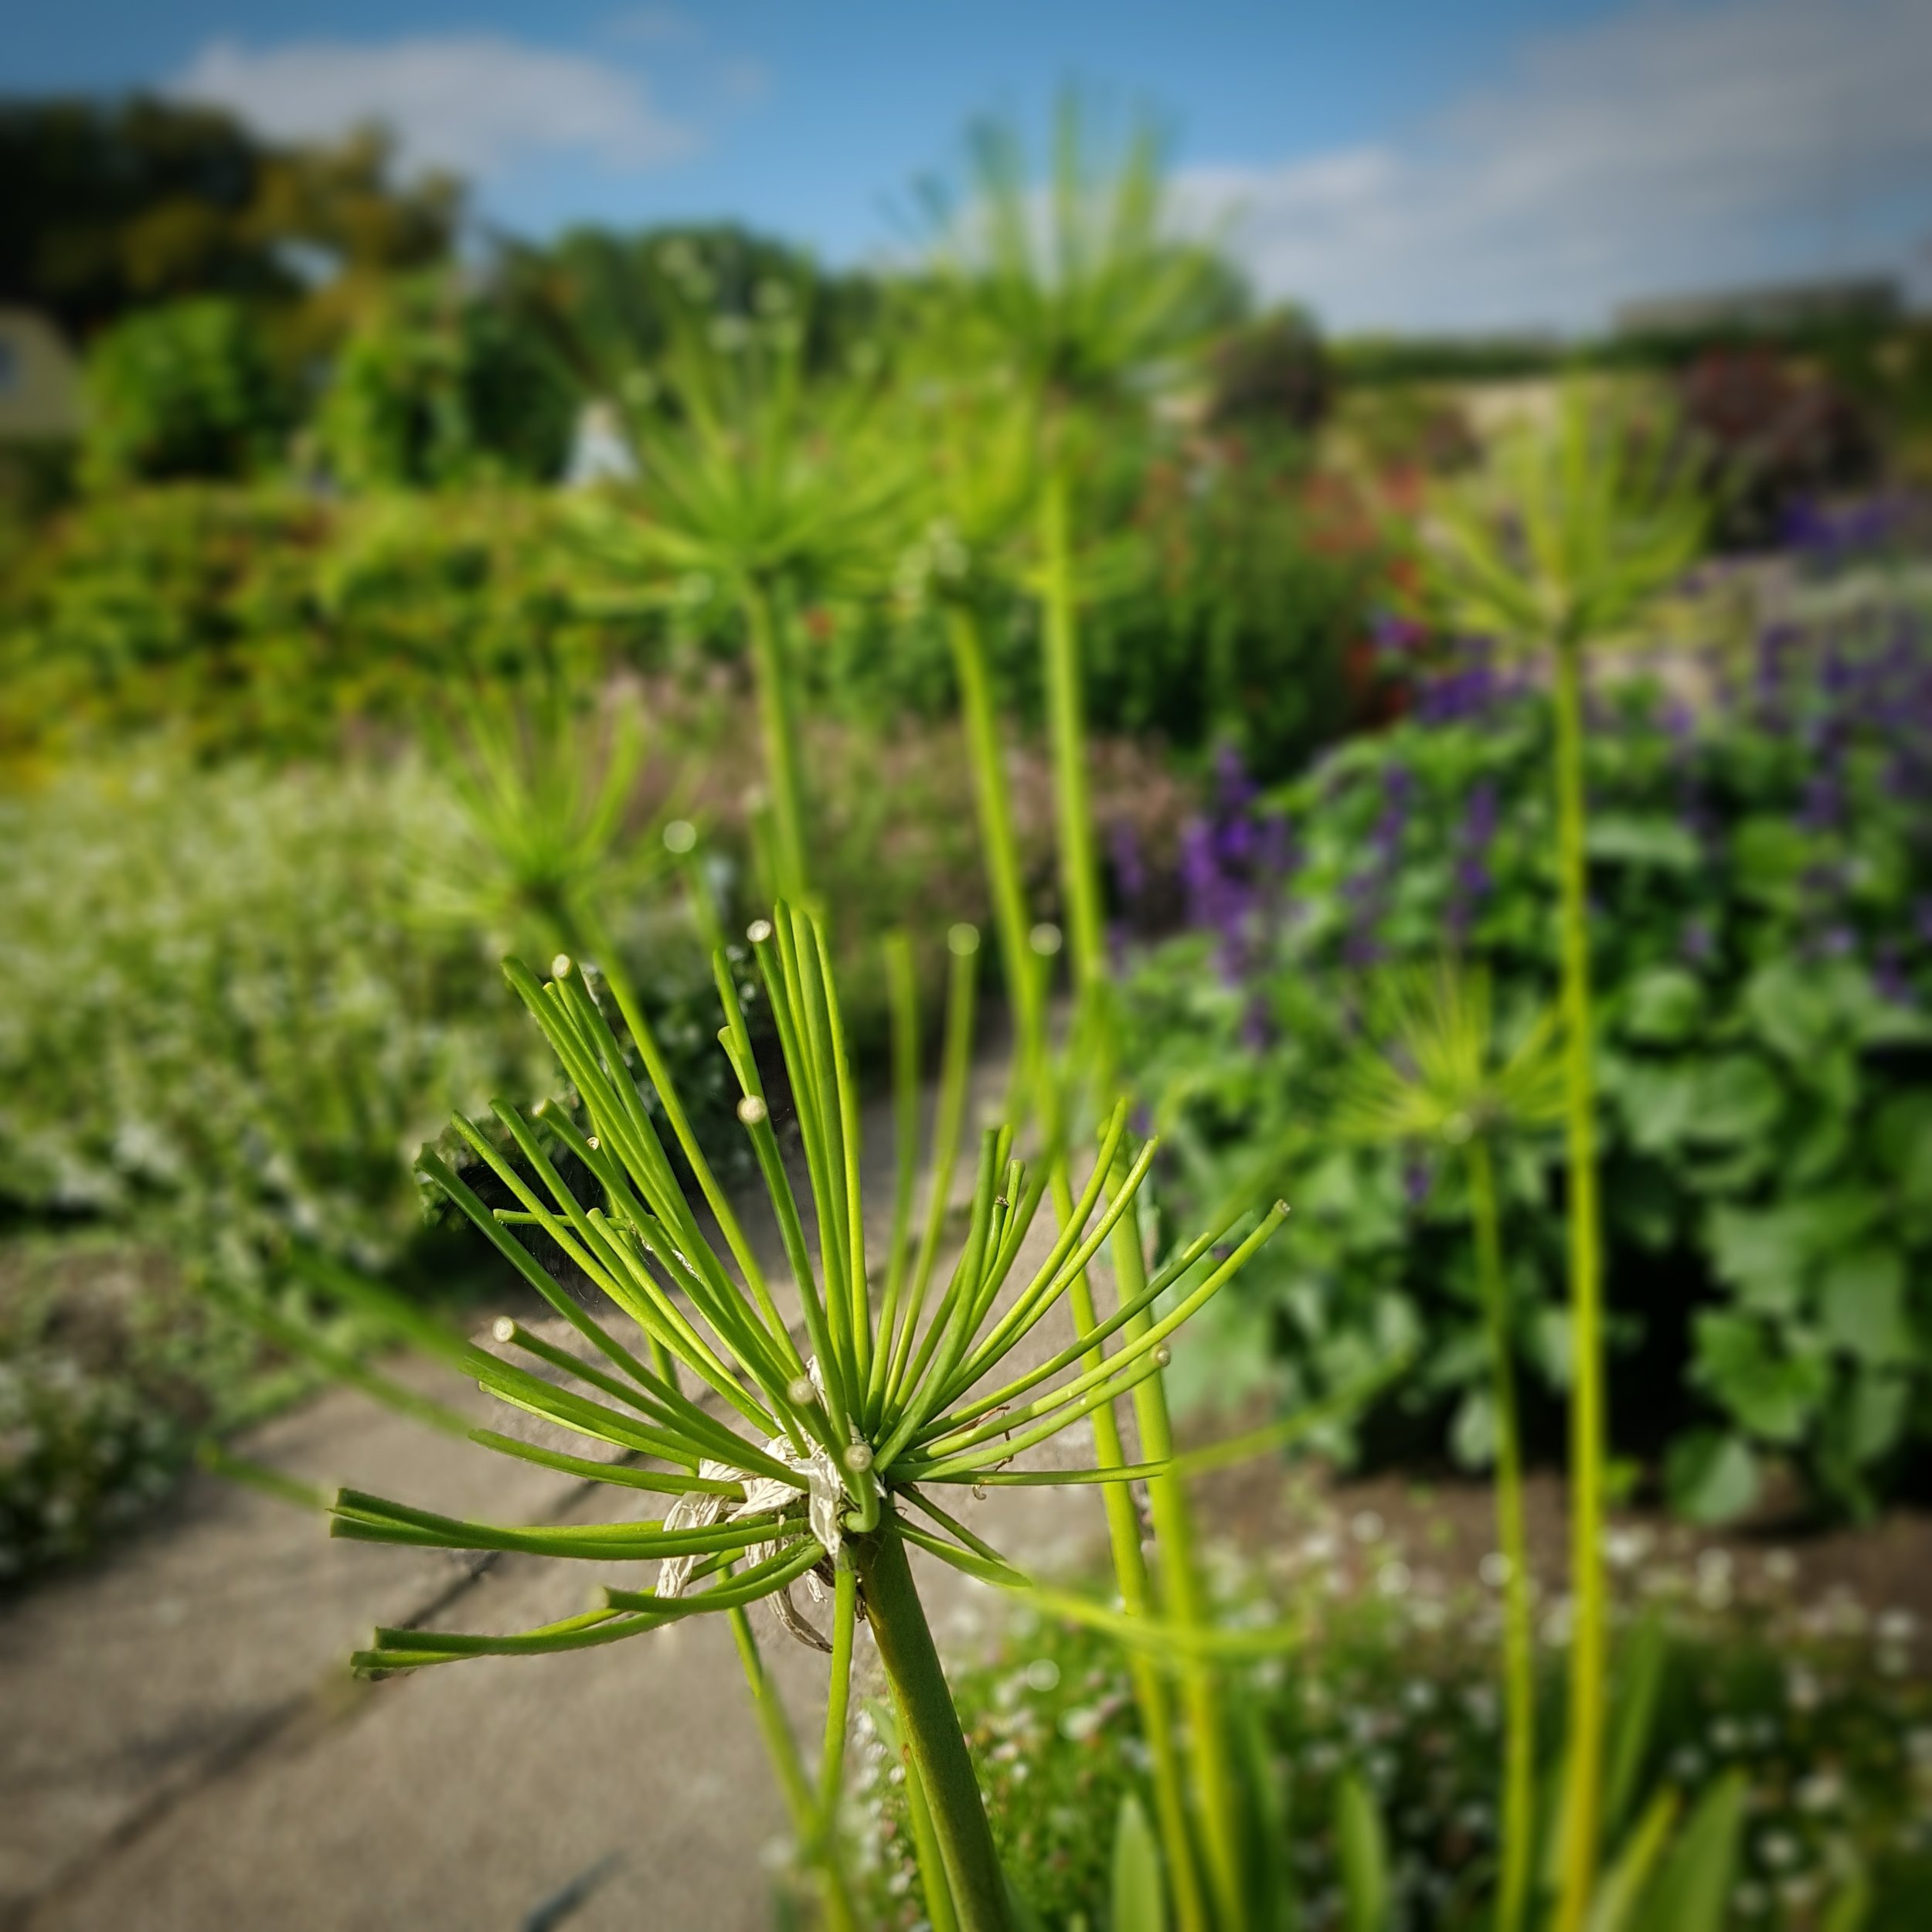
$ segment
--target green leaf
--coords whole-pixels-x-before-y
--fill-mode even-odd
[[[1801,1066],[1830,1043],[1837,1029],[1835,1006],[1828,987],[1815,971],[1787,958],[1763,968],[1753,975],[1743,991],[1742,1004],[1759,1037],[1787,1060]]]
[[[1777,1353],[1763,1324],[1750,1315],[1724,1312],[1701,1314],[1693,1324],[1696,1377],[1749,1432],[1772,1442],[1792,1444],[1801,1440],[1829,1388],[1829,1370],[1817,1357]]]
[[[1597,814],[1588,825],[1587,852],[1592,859],[1649,866],[1679,872],[1692,871],[1702,863],[1702,854],[1695,835],[1674,818],[1662,815]]]
[[[1747,1784],[1743,1774],[1733,1771],[1712,1787],[1692,1812],[1645,1896],[1644,1909],[1633,1923],[1676,1932],[1722,1932],[1736,1862]]]
[[[1713,1209],[1706,1222],[1705,1236],[1714,1274],[1752,1308],[1767,1312],[1794,1312],[1800,1304],[1808,1257],[1793,1237],[1789,1209],[1757,1209],[1719,1206]]]
[[[1672,1445],[1665,1462],[1665,1485],[1673,1512],[1689,1520],[1706,1525],[1733,1521],[1751,1507],[1757,1495],[1760,1478],[1757,1460],[1749,1444],[1736,1435],[1716,1429],[1701,1429],[1680,1436]]]
[[[1614,1686],[1615,1716],[1611,1736],[1604,1795],[1604,1818],[1606,1831],[1613,1835],[1620,1830],[1638,1788],[1638,1780],[1648,1751],[1669,1647],[1662,1626],[1654,1616],[1646,1616],[1635,1626],[1624,1644]]]
[[[1736,1143],[1756,1138],[1774,1127],[1784,1108],[1784,1087],[1769,1066],[1757,1056],[1741,1053],[1727,1056],[1700,1068],[1692,1116],[1686,1129],[1692,1138],[1707,1142]]]
[[[1112,1858],[1110,1923],[1113,1932],[1165,1932],[1167,1921],[1159,1849],[1144,1811],[1135,1795],[1131,1791],[1124,1795],[1119,1811]]]
[[[1786,818],[1762,816],[1746,819],[1733,832],[1730,845],[1733,876],[1740,896],[1764,906],[1782,910],[1794,910],[1801,896],[1801,880],[1811,859],[1811,841]]]
[[[1337,1851],[1345,1899],[1344,1932],[1386,1932],[1391,1897],[1386,1832],[1378,1808],[1357,1774],[1351,1773],[1342,1778],[1335,1794]]]
[[[1639,975],[1628,988],[1624,1030],[1631,1039],[1649,1043],[1666,1045],[1681,1043],[1694,1032],[1705,1014],[1705,989],[1695,975],[1679,966],[1655,967]]]
[[[1873,1148],[1879,1162],[1907,1200],[1932,1201],[1932,1091],[1920,1090],[1897,1096],[1886,1103],[1878,1113],[1872,1130]]]
[[[1691,1131],[1699,1108],[1702,1070],[1696,1065],[1658,1065],[1631,1060],[1624,1064],[1617,1082],[1617,1092],[1631,1141],[1641,1152],[1662,1155],[1675,1152]]]
[[[1869,1242],[1826,1262],[1820,1276],[1816,1294],[1819,1325],[1828,1342],[1865,1362],[1877,1366],[1910,1361],[1913,1345],[1905,1307],[1906,1273],[1903,1259],[1896,1249]]]
[[[1627,1840],[1619,1845],[1614,1859],[1600,1882],[1587,1922],[1587,1932],[1641,1932],[1641,1925],[1634,1913],[1665,1845],[1676,1815],[1679,1794],[1668,1788],[1656,1792]]]
[[[1846,1398],[1842,1422],[1844,1446],[1854,1464],[1866,1464],[1889,1453],[1903,1434],[1909,1413],[1911,1384],[1907,1376],[1861,1372],[1855,1376]]]

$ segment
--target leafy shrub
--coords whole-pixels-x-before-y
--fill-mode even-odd
[[[88,411],[83,468],[90,481],[101,486],[185,478],[230,479],[247,477],[272,462],[291,417],[290,403],[248,311],[233,301],[211,298],[169,304],[131,315],[103,332],[90,353],[87,375]]]
[[[51,525],[0,581],[0,733],[16,753],[162,724],[188,734],[199,751],[300,754],[335,750],[351,722],[413,723],[452,675],[512,674],[534,662],[563,660],[588,679],[614,662],[646,655],[650,635],[569,543],[566,508],[550,494],[509,490],[332,504],[285,490],[173,487],[83,502]]]
[[[399,284],[343,347],[317,420],[318,441],[337,476],[353,487],[440,487],[488,478],[553,481],[563,468],[578,400],[575,385],[542,341],[500,303],[468,296],[451,278],[437,277]]]
[[[244,766],[205,774],[153,756],[100,771],[77,769],[38,794],[0,803],[9,862],[0,892],[0,949],[12,997],[0,1022],[0,1136],[7,1203],[15,1214],[117,1225],[231,1279],[252,1280],[264,1256],[294,1236],[372,1267],[389,1260],[419,1223],[408,1163],[453,1100],[478,1103],[501,1081],[535,1077],[529,1043],[503,1018],[493,969],[468,932],[425,933],[416,911],[413,842],[430,836],[441,803],[420,779],[353,771],[266,778]]]
[[[1590,747],[1594,933],[1614,1341],[1624,1387],[1611,1420],[1633,1451],[1665,1451],[1673,1496],[1695,1515],[1719,1517],[1753,1503],[1767,1457],[1794,1460],[1841,1507],[1868,1508],[1931,1428],[1932,1243],[1932,852],[1924,802],[1932,784],[1932,658],[1912,617],[1889,612],[1815,633],[1775,632],[1701,721],[1638,689],[1606,697]],[[1468,1462],[1486,1459],[1489,1429],[1477,1305],[1462,1254],[1467,1206],[1425,1149],[1382,1154],[1331,1144],[1322,1128],[1328,1094],[1359,1026],[1364,972],[1460,947],[1489,962],[1505,1019],[1548,1002],[1556,981],[1546,702],[1476,668],[1444,679],[1400,729],[1344,747],[1301,782],[1260,801],[1239,794],[1189,840],[1185,882],[1200,933],[1152,954],[1129,990],[1137,1060],[1199,1189],[1218,1190],[1247,1162],[1270,1164],[1297,1208],[1298,1235],[1244,1283],[1217,1376],[1277,1357],[1299,1391],[1354,1375],[1397,1343],[1427,1338],[1408,1409]],[[1554,1145],[1519,1144],[1505,1162],[1519,1348],[1545,1390],[1563,1388],[1560,1165]]]

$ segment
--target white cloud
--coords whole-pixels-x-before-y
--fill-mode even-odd
[[[1909,268],[1932,233],[1932,9],[1922,0],[1742,0],[1696,5],[1642,5],[1618,18],[1531,44],[1503,78],[1452,106],[1413,139],[1300,158],[1272,168],[1196,167],[1179,182],[1184,205],[1196,213],[1236,209],[1230,237],[1266,290],[1309,301],[1333,327],[1457,328],[1600,325],[1616,301],[1643,294],[1808,273]]]
[[[548,152],[588,153],[614,170],[634,171],[674,158],[691,145],[691,132],[657,110],[641,77],[622,67],[494,34],[410,36],[382,43],[316,40],[253,50],[229,39],[209,43],[165,91],[177,97],[226,107],[266,135],[290,139],[328,139],[361,122],[379,121],[394,131],[405,166],[440,166],[483,181]]]

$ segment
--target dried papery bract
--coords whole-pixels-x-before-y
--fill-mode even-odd
[[[1392,974],[1376,985],[1370,1014],[1373,1038],[1347,1066],[1329,1125],[1341,1138],[1444,1151],[1462,1162],[1469,1193],[1479,1294],[1488,1338],[1495,1436],[1496,1512],[1499,1550],[1505,1563],[1505,1751],[1495,1932],[1520,1932],[1529,1896],[1534,1852],[1535,1696],[1532,1628],[1511,1320],[1492,1151],[1501,1134],[1548,1124],[1563,1117],[1565,1073],[1553,1014],[1537,1015],[1505,1048],[1492,1023],[1488,975],[1444,959],[1434,968]]]
[[[1573,1585],[1578,1611],[1572,1648],[1563,1888],[1556,1932],[1583,1932],[1597,1870],[1605,1727],[1606,1597],[1601,1552],[1605,1430],[1602,1331],[1601,1231],[1597,1182],[1586,842],[1583,684],[1585,652],[1591,643],[1617,634],[1691,565],[1702,543],[1709,512],[1669,435],[1593,401],[1572,384],[1550,428],[1526,427],[1505,441],[1488,472],[1438,505],[1437,540],[1427,559],[1426,585],[1433,605],[1456,634],[1487,635],[1516,651],[1548,657],[1555,722],[1553,771],[1561,889],[1562,1014],[1566,1070],[1570,1291],[1574,1369],[1572,1408]]]
[[[1012,1460],[1158,1374],[1172,1334],[1234,1276],[1287,1212],[1277,1204],[1227,1248],[1247,1213],[1203,1232],[1070,1345],[1002,1379],[1015,1346],[1066,1300],[1094,1257],[1128,1219],[1155,1151],[1128,1145],[1124,1102],[1114,1107],[1043,1258],[1023,1277],[1019,1264],[1047,1182],[1015,1154],[1008,1128],[981,1134],[964,1247],[947,1266],[932,1240],[906,1259],[902,1229],[883,1291],[876,1294],[860,1172],[863,1147],[844,1022],[823,927],[783,901],[748,934],[776,1030],[806,1172],[804,1199],[794,1191],[731,970],[716,960],[726,1052],[743,1092],[739,1114],[764,1179],[790,1279],[769,1279],[748,1242],[716,1250],[698,1220],[592,982],[575,959],[560,956],[546,980],[512,961],[507,975],[557,1056],[573,1096],[528,1111],[499,1101],[495,1132],[459,1117],[457,1131],[513,1206],[492,1209],[452,1164],[426,1153],[422,1168],[572,1331],[568,1346],[515,1320],[498,1325],[498,1352],[409,1325],[492,1396],[590,1447],[572,1454],[494,1430],[474,1432],[485,1447],[613,1485],[672,1495],[661,1516],[577,1526],[464,1522],[359,1492],[343,1492],[333,1506],[333,1533],[362,1540],[593,1561],[657,1559],[658,1580],[646,1589],[607,1587],[597,1607],[552,1624],[506,1635],[383,1629],[355,1661],[366,1671],[410,1670],[478,1655],[548,1654],[638,1637],[689,1616],[741,1611],[816,1580],[829,1589],[833,1680],[822,1794],[835,1790],[855,1623],[862,1611],[875,1634],[920,1778],[960,1923],[976,1931],[1008,1923],[1005,1890],[969,1761],[905,1555],[908,1543],[974,1577],[1014,1584],[1025,1578],[926,1493],[997,1481]],[[520,1237],[526,1228],[546,1236],[601,1299],[594,1314],[561,1287]],[[1075,1483],[1158,1473],[1140,1468],[1026,1471],[1027,1480]],[[563,1178],[564,1156],[592,1177],[594,1195],[582,1199]],[[956,934],[954,957],[970,962],[974,947]]]

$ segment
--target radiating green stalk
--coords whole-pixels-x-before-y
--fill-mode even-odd
[[[842,1552],[835,1568],[833,1641],[824,1744],[820,1770],[819,1801],[828,1835],[835,1832],[837,1808],[842,1790],[857,1607],[857,1575],[849,1558]]]
[[[1175,1740],[1175,1720],[1168,1685],[1145,1653],[1130,1649],[1126,1660],[1151,1762],[1155,1809],[1178,1932],[1206,1932],[1209,1923],[1188,1814],[1185,1784]],[[1124,1481],[1105,1485],[1103,1496],[1117,1588],[1128,1615],[1145,1617],[1152,1609],[1139,1522],[1131,1494]],[[1128,1463],[1112,1403],[1094,1409],[1090,1417],[1097,1466],[1122,1469]],[[1085,1338],[1097,1325],[1090,1288],[1084,1271],[1070,1285],[1068,1304],[1077,1335]],[[1071,1223],[1075,1206],[1063,1162],[1056,1162],[1053,1185],[1056,1211],[1063,1227]],[[1104,1358],[1097,1342],[1085,1359],[1087,1369],[1097,1368]]]
[[[727,1613],[766,1749],[791,1815],[794,1834],[817,1873],[827,1921],[833,1932],[856,1932],[858,1921],[843,1868],[837,1835],[829,1808],[816,1803],[798,1746],[777,1690],[766,1670],[746,1611],[736,1607]]]
[[[754,578],[746,579],[741,594],[756,679],[771,809],[774,871],[772,896],[804,904],[810,900],[806,799],[799,747],[795,692],[787,648],[770,588]]]
[[[1050,425],[1039,504],[1044,650],[1061,876],[1075,985],[1083,997],[1097,990],[1104,979],[1107,965],[1087,765],[1083,701],[1073,570],[1070,477],[1056,425]]]
[[[1506,1279],[1503,1266],[1498,1202],[1489,1143],[1480,1133],[1468,1141],[1466,1159],[1475,1232],[1478,1281],[1492,1353],[1492,1395],[1496,1429],[1495,1503],[1499,1549],[1507,1566],[1504,1645],[1505,1749],[1499,1883],[1495,1932],[1519,1932],[1526,1906],[1534,1852],[1533,1787],[1535,1755],[1534,1665],[1522,1475]]]
[[[943,1853],[916,1759],[907,1746],[903,1750],[908,1815],[930,1932],[958,1932],[959,1922],[954,1906]]]
[[[1584,787],[1582,648],[1577,637],[1559,638],[1555,653],[1555,764],[1561,896],[1562,995],[1566,1080],[1570,1292],[1573,1368],[1571,1417],[1572,1584],[1576,1621],[1570,1659],[1569,1748],[1558,1932],[1584,1932],[1596,1875],[1600,1822],[1602,1763],[1605,1727],[1606,1607],[1601,1548],[1605,1430],[1599,1213],[1596,1168]]]
[[[1009,1113],[1017,1120],[1025,1113],[1026,1099],[1040,1075],[1045,1056],[1044,1002],[1036,961],[1030,947],[1026,901],[979,614],[969,604],[955,601],[946,608],[946,622],[959,690],[988,882],[1013,1020],[1015,1042]]]
[[[1243,1925],[1241,1801],[1217,1680],[1210,1665],[1197,1658],[1189,1661],[1181,1675],[1198,1809],[1218,1921],[1226,1929]],[[1155,1534],[1162,1606],[1168,1621],[1185,1630],[1202,1630],[1213,1622],[1199,1569],[1192,1512],[1183,1476],[1172,1471],[1148,1480],[1148,1491]],[[1136,1386],[1134,1397],[1141,1453],[1150,1461],[1168,1462],[1175,1451],[1163,1379],[1157,1375]],[[1148,1287],[1137,1217],[1131,1209],[1114,1226],[1111,1246],[1117,1294],[1124,1304],[1139,1297]],[[1142,1311],[1122,1327],[1124,1349],[1151,1325],[1151,1311]]]
[[[1011,1920],[1002,1874],[971,1760],[906,1558],[896,1515],[888,1511],[872,1534],[852,1538],[850,1545],[873,1634],[930,1811],[961,1932],[1010,1932]]]

